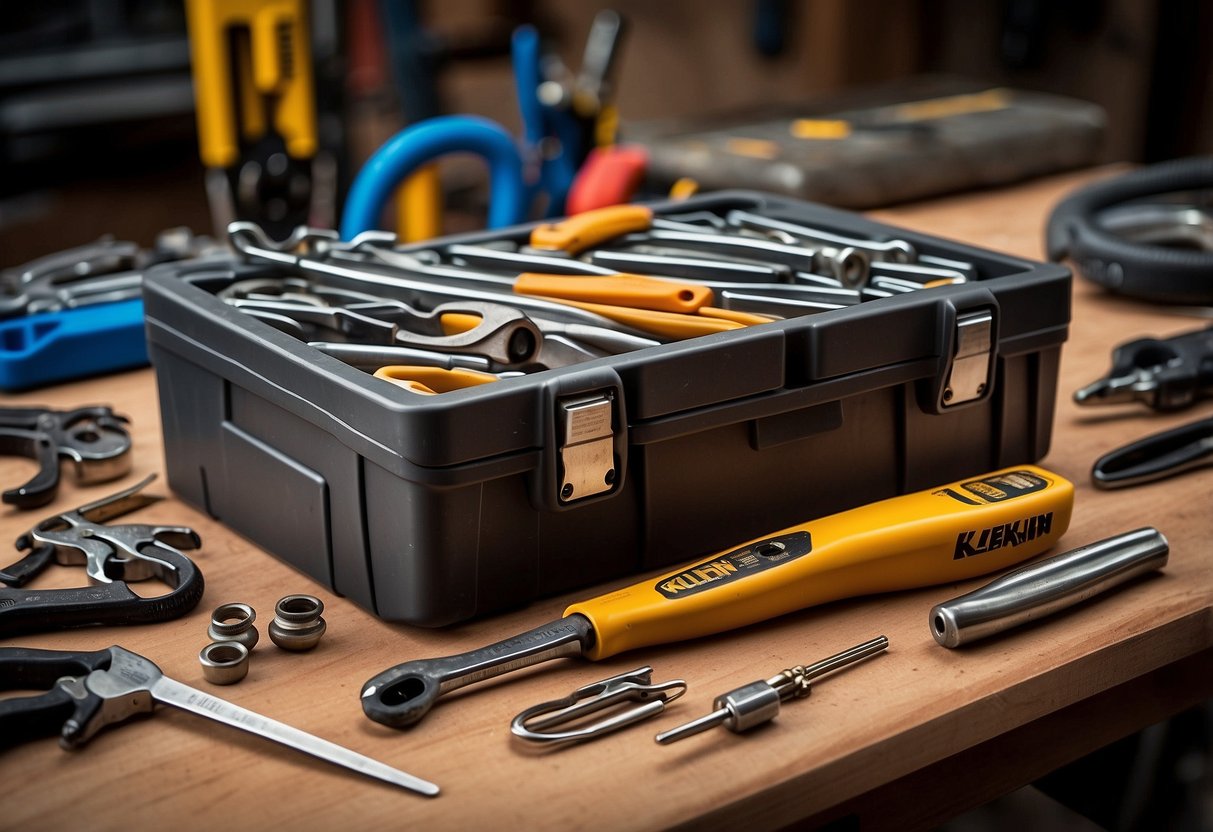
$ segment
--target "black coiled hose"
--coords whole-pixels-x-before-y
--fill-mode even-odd
[[[1082,276],[1116,293],[1157,302],[1192,304],[1213,304],[1213,253],[1132,242],[1100,226],[1097,219],[1098,212],[1125,202],[1161,194],[1213,188],[1213,157],[1198,157],[1162,163],[1080,189],[1057,205],[1049,218],[1046,231],[1046,253],[1051,260],[1071,259]]]

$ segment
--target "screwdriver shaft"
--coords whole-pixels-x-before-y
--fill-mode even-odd
[[[279,722],[165,677],[161,677],[151,686],[151,695],[158,701],[269,739],[326,761],[383,781],[430,796],[438,795],[439,787],[435,784],[386,765],[356,752]]]
[[[658,733],[655,737],[657,744],[669,744],[690,736],[701,733],[726,722],[729,717],[729,710],[725,708],[719,708],[711,713],[664,732]]]
[[[716,698],[713,712],[685,724],[656,735],[655,740],[658,744],[669,744],[721,725],[736,733],[744,731],[773,719],[779,713],[780,701],[795,696],[808,695],[811,681],[843,667],[860,661],[887,649],[889,639],[882,635],[810,665],[786,670],[767,680],[754,682],[731,691]]]
[[[888,638],[882,635],[810,665],[805,668],[803,676],[805,681],[811,681],[840,668],[859,661],[887,649],[888,645]]]

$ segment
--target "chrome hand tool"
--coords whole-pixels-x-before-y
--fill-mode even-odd
[[[1101,540],[1011,572],[979,589],[933,606],[929,618],[931,633],[940,646],[954,648],[1026,624],[1087,600],[1145,573],[1162,568],[1167,563],[1169,551],[1168,541],[1157,529],[1146,527]]]
[[[763,232],[776,232],[800,243],[818,244],[838,249],[853,248],[865,251],[872,262],[915,263],[918,258],[918,252],[912,244],[905,240],[877,241],[850,237],[807,226],[741,210],[731,210],[726,214],[725,221],[731,227]]]
[[[825,274],[841,282],[844,287],[856,288],[866,284],[870,270],[870,262],[865,252],[852,248],[837,250],[818,248],[814,249],[755,237],[676,230],[655,227],[645,232],[625,235],[618,240],[624,246],[655,243],[667,247],[685,247],[708,253],[718,252],[747,258],[784,264],[797,271]]]
[[[582,656],[595,660],[636,648],[714,634],[833,600],[948,582],[984,574],[1018,563],[1050,548],[1067,528],[1073,503],[1073,484],[1038,467],[1025,466],[882,501],[795,526],[656,577],[567,607],[562,618],[493,645],[455,656],[408,661],[376,675],[362,689],[362,706],[369,719],[400,728],[419,721],[443,693],[558,657]]]
[[[334,240],[329,232],[300,227],[288,240],[273,244],[254,223],[234,223],[230,229],[231,245],[252,261],[288,265],[329,285],[386,295],[431,307],[436,299],[504,303],[528,313],[536,311],[553,320],[614,328],[621,324],[628,333],[678,339],[719,332],[769,320],[751,315],[737,320],[738,313],[701,307],[695,315],[647,308],[648,301],[638,300],[628,306],[517,293],[516,279],[449,266],[433,265],[412,254],[391,250],[396,235],[383,232],[365,232],[347,243]],[[697,307],[711,292],[703,287],[673,288],[673,284],[657,282],[662,292]],[[316,250],[317,254],[298,254],[293,251],[305,242]],[[691,298],[682,299],[683,291],[690,291]],[[635,280],[642,277],[614,275]],[[539,275],[541,279],[550,280],[554,277]],[[507,302],[501,293],[509,293]]]
[[[256,713],[169,678],[149,659],[117,646],[93,652],[78,652],[0,647],[0,690],[50,689],[41,695],[0,700],[0,746],[10,746],[57,733],[65,750],[80,747],[106,726],[120,723],[140,713],[151,713],[157,703],[170,705],[274,741],[347,769],[432,797],[440,791],[436,785],[318,737]]]
[[[716,697],[713,712],[690,722],[656,735],[655,739],[658,744],[669,744],[722,725],[734,733],[744,732],[767,722],[777,716],[783,701],[793,698],[802,698],[810,695],[813,681],[827,674],[886,651],[889,641],[883,635],[810,665],[789,668],[768,679],[755,681]]]
[[[138,524],[106,525],[106,521],[160,501],[161,497],[140,493],[154,478],[154,474],[134,486],[81,507],[44,519],[16,541],[16,547],[29,553],[0,573],[0,637],[85,626],[138,624],[165,621],[182,616],[194,608],[203,596],[204,582],[201,572],[181,550],[197,549],[201,544],[198,534],[188,527]],[[84,566],[91,586],[60,589],[25,590],[20,588],[52,563]],[[135,594],[127,584],[155,577],[170,587],[169,593],[151,598]]]
[[[1077,390],[1072,397],[1080,405],[1113,404],[1140,402],[1154,410],[1163,411],[1179,410],[1213,394],[1213,328],[1205,328],[1164,339],[1142,338],[1116,346],[1112,354],[1112,367],[1106,375]]]
[[[0,454],[28,457],[39,463],[40,471],[25,484],[2,492],[3,502],[25,509],[46,505],[54,499],[60,479],[60,457],[73,462],[78,481],[82,484],[100,483],[123,476],[130,470],[131,438],[125,426],[128,420],[107,406],[89,406],[63,411],[46,408],[0,408]]]

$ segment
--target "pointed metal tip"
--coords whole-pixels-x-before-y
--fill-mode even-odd
[[[428,797],[438,796],[440,793],[440,787],[434,783],[416,778],[410,778],[409,782],[400,782],[396,784]]]
[[[655,736],[655,740],[658,744],[667,745],[690,736],[706,731],[726,721],[729,715],[728,708],[721,708],[711,713],[669,730],[660,733]]]

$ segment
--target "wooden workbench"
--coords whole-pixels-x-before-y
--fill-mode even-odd
[[[444,791],[432,800],[354,775],[266,741],[172,709],[101,734],[80,752],[66,753],[48,739],[0,755],[0,780],[6,789],[0,827],[11,829],[403,828],[466,829],[728,827],[773,828],[807,817],[820,821],[855,813],[869,826],[912,827],[963,810],[1213,694],[1213,562],[1208,491],[1213,469],[1123,492],[1096,492],[1087,479],[1092,460],[1115,445],[1213,412],[1213,402],[1167,417],[1136,407],[1081,411],[1068,400],[1073,389],[1105,372],[1112,345],[1145,334],[1167,335],[1197,327],[1198,321],[1106,296],[1077,280],[1071,337],[1063,353],[1054,448],[1042,464],[1077,483],[1077,502],[1065,549],[1141,525],[1157,525],[1172,541],[1167,571],[1035,627],[961,651],[941,650],[928,634],[929,606],[984,581],[828,605],[723,636],[624,655],[601,663],[562,661],[446,697],[416,729],[401,733],[365,719],[357,697],[364,680],[399,661],[468,650],[557,617],[574,595],[551,599],[514,613],[435,632],[385,623],[320,587],[203,514],[171,498],[130,517],[129,522],[190,524],[205,542],[195,558],[208,582],[203,602],[186,618],[161,625],[41,634],[5,642],[38,647],[93,650],[116,643],[154,659],[168,675],[436,782]],[[642,664],[652,664],[656,679],[684,678],[691,690],[659,718],[594,744],[538,753],[511,740],[507,722],[522,708]],[[1040,257],[1044,216],[1059,197],[1085,177],[1076,175],[878,213],[881,220],[1025,256]],[[882,633],[891,640],[890,652],[820,683],[810,699],[788,704],[774,723],[742,736],[719,730],[663,748],[651,741],[654,733],[706,712],[715,695],[796,664],[812,661]],[[6,405],[108,403],[133,418],[134,469],[121,486],[163,468],[154,374],[144,370],[4,398]],[[204,682],[197,659],[213,607],[240,600],[257,608],[262,636],[246,681],[223,689]],[[275,648],[266,633],[276,599],[291,592],[314,593],[325,601],[329,632],[315,652],[294,655]],[[116,486],[81,489],[67,483],[53,506],[28,513],[0,511],[0,541],[12,540],[42,516],[93,500]],[[34,472],[32,462],[0,458],[0,483],[11,485]],[[55,569],[39,586],[72,585],[83,577],[79,569]]]

